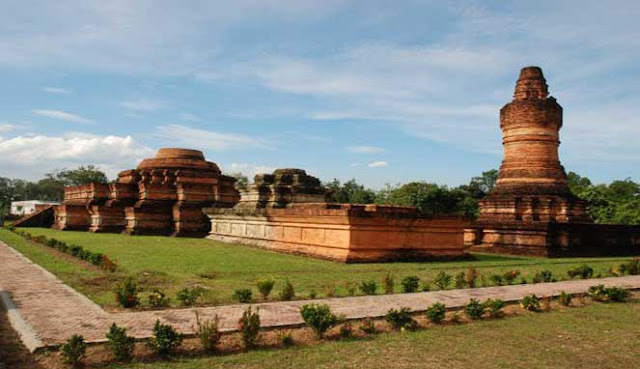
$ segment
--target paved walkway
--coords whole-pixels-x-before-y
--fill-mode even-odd
[[[40,348],[58,345],[74,334],[81,334],[90,342],[102,342],[110,324],[114,323],[128,327],[129,333],[139,338],[149,337],[154,323],[158,319],[172,325],[185,334],[192,334],[197,309],[202,319],[209,319],[218,314],[222,331],[233,331],[247,304],[214,307],[132,312],[110,314],[10,247],[0,241],[0,301],[8,311],[10,322],[20,335],[27,348],[33,351]],[[489,298],[516,301],[529,294],[551,296],[564,291],[568,293],[585,293],[590,286],[600,284],[636,289],[640,289],[640,276],[567,281],[548,283],[402,294],[322,299],[316,299],[311,302],[329,304],[334,312],[350,319],[384,316],[390,308],[408,307],[415,311],[423,311],[434,302],[442,302],[450,308],[464,307],[471,297],[483,300]],[[311,301],[291,301],[254,304],[259,309],[263,328],[288,327],[303,325],[298,308]]]

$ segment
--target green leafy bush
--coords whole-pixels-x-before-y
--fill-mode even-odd
[[[545,283],[552,282],[553,280],[552,272],[549,270],[543,270],[535,273],[533,279],[533,283]]]
[[[495,275],[491,275],[489,278],[489,279],[493,285],[498,286],[502,286],[503,284],[503,280],[501,275],[497,275],[497,274]]]
[[[405,307],[398,309],[390,309],[385,316],[385,320],[395,329],[413,329],[417,326],[417,322],[413,319],[410,308]]]
[[[241,303],[247,303],[251,302],[252,298],[252,291],[249,289],[236,289],[233,294],[233,299]]]
[[[147,341],[147,346],[158,355],[164,357],[169,356],[181,345],[183,338],[181,334],[180,334],[170,325],[161,324],[159,320],[157,320],[153,328],[152,337]]]
[[[178,292],[176,297],[178,301],[179,301],[185,306],[194,306],[197,301],[204,293],[205,289],[199,286],[190,288],[188,287],[182,289]]]
[[[502,310],[506,305],[504,301],[499,299],[487,299],[483,304],[486,311],[488,311],[489,315],[492,317],[497,317],[502,315]]]
[[[394,294],[395,282],[394,278],[390,272],[387,272],[382,281],[383,289],[384,287],[385,294]]]
[[[465,272],[465,280],[469,288],[475,288],[476,286],[476,282],[479,277],[479,274],[476,267],[468,267]]]
[[[480,303],[477,299],[474,298],[473,297],[465,307],[465,312],[468,317],[475,320],[476,319],[480,319],[482,316],[484,312],[484,305]]]
[[[286,280],[282,289],[279,295],[281,300],[285,301],[289,301],[293,299],[295,296],[295,291],[293,286],[290,282],[289,280]]]
[[[402,291],[405,293],[412,293],[417,292],[419,287],[420,279],[417,275],[413,275],[411,276],[407,276],[402,279],[401,283],[402,287]]]
[[[464,272],[460,272],[456,274],[454,278],[454,285],[456,289],[461,289],[465,287],[465,282],[466,284],[465,278],[465,274]]]
[[[289,331],[285,331],[287,332],[279,332],[278,335],[279,340],[281,343],[283,347],[290,347],[294,345],[295,343],[292,333]]]
[[[502,276],[504,281],[509,285],[513,284],[517,277],[519,277],[521,274],[522,273],[518,270],[512,270],[505,272]]]
[[[539,298],[534,294],[533,294],[525,296],[520,303],[521,307],[527,310],[535,312],[539,312],[541,310],[540,307],[540,298]]]
[[[253,310],[250,305],[244,312],[238,323],[238,330],[240,331],[244,347],[248,349],[256,346],[257,343],[260,337],[260,322],[259,309]]]
[[[369,317],[367,317],[363,319],[359,328],[362,332],[369,334],[373,334],[376,333],[376,329],[374,321]]]
[[[378,287],[376,282],[372,280],[368,281],[362,281],[359,286],[359,288],[363,294],[368,295],[375,295]]]
[[[154,289],[152,293],[148,296],[148,301],[150,306],[156,308],[161,308],[166,307],[168,306],[170,302],[170,298],[167,297],[166,294],[159,290],[155,289]]]
[[[260,294],[263,300],[267,300],[274,286],[276,281],[272,278],[262,278],[264,279],[259,279],[257,282],[257,287]]]
[[[608,301],[615,302],[622,302],[626,301],[629,295],[629,291],[625,289],[617,287],[613,287],[607,288],[602,285],[598,285],[596,286],[591,286],[588,291],[589,294],[594,300],[602,302]]]
[[[79,335],[74,335],[65,342],[60,348],[60,350],[66,362],[70,364],[75,367],[80,366],[86,354],[87,346],[83,336]]]
[[[339,333],[342,338],[347,338],[352,337],[353,333],[353,327],[351,323],[347,321],[340,326],[340,330]]]
[[[336,325],[339,324],[340,320],[335,314],[333,314],[329,306],[325,304],[322,305],[318,304],[308,304],[301,307],[300,312],[302,317],[305,322],[314,332],[319,339],[322,339],[327,330]]]
[[[452,279],[451,275],[448,274],[443,271],[440,271],[436,276],[434,280],[434,283],[439,289],[443,290],[447,288],[451,283]]]
[[[134,338],[127,335],[127,329],[123,327],[118,327],[115,323],[111,325],[109,332],[106,334],[107,342],[107,346],[113,354],[117,361],[127,361],[131,359],[133,352],[135,343],[134,342]]]
[[[434,323],[441,323],[445,318],[446,311],[446,307],[444,304],[437,302],[430,306],[426,311],[426,316],[429,320],[430,321]]]
[[[349,296],[355,296],[357,285],[353,282],[348,282],[346,283],[345,284],[345,288]]]
[[[219,331],[219,318],[217,314],[214,316],[213,320],[207,320],[201,321],[198,312],[196,312],[196,333],[198,337],[203,348],[207,351],[215,351],[216,347],[220,340],[223,334]]]
[[[130,277],[124,280],[117,288],[115,293],[118,304],[124,308],[131,308],[135,307],[139,305],[139,300],[137,295],[138,291],[138,287],[136,282]]]
[[[569,269],[567,273],[570,278],[580,277],[582,279],[588,279],[593,277],[594,272],[593,268],[585,264],[584,264],[577,267]]]
[[[572,296],[563,291],[562,291],[560,295],[559,294],[558,299],[562,305],[566,306],[570,306],[572,300]]]

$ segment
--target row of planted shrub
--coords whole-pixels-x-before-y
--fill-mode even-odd
[[[77,258],[88,262],[110,272],[115,272],[117,268],[117,262],[108,257],[107,255],[90,251],[85,249],[81,246],[64,242],[53,238],[48,238],[43,235],[34,236],[28,232],[11,227],[9,230],[18,235],[33,242],[38,243],[53,248]]]
[[[318,339],[323,339],[327,331],[341,324],[339,332],[341,337],[351,337],[355,331],[351,322],[333,312],[328,304],[307,304],[300,308],[301,317]],[[160,357],[169,357],[182,344],[183,336],[170,325],[164,324],[157,320],[153,329],[153,335],[147,342],[147,347]],[[127,335],[127,329],[113,324],[106,336],[108,347],[117,361],[127,361],[132,358],[134,349],[134,338]],[[259,343],[261,331],[259,309],[254,310],[250,305],[244,312],[237,325],[245,349],[251,349]],[[201,320],[196,311],[196,320],[195,333],[205,351],[215,352],[222,336],[219,327],[219,319],[217,315],[211,320]],[[462,311],[470,320],[498,317],[502,316],[505,302],[499,299],[488,299],[483,302],[472,298]],[[390,309],[383,318],[394,330],[417,330],[419,326],[411,309],[405,307],[398,309]],[[631,293],[623,288],[598,285],[589,288],[588,294],[593,300],[601,302],[625,302]],[[87,344],[82,336],[74,334],[61,348],[62,354],[69,363],[75,366],[81,363],[86,354]],[[533,294],[524,297],[519,303],[522,308],[530,311],[537,312],[550,309],[551,297],[541,298]],[[445,320],[447,308],[445,304],[437,302],[425,309],[425,315],[428,321],[439,325]],[[373,334],[377,332],[374,322],[371,318],[366,318],[361,322],[359,330],[367,334]],[[278,335],[283,346],[290,346],[294,344],[293,335],[289,332]],[[564,306],[571,306],[572,296],[563,291],[556,299]],[[455,312],[451,318],[452,322],[460,322],[460,312]]]
[[[471,267],[452,276],[443,271],[439,272],[432,282],[438,289],[443,290],[453,287],[457,289],[466,288],[473,288],[488,285],[483,282],[479,283],[481,276],[475,267]],[[116,289],[116,297],[119,305],[126,308],[132,308],[140,305],[139,290],[136,283],[131,279],[127,279]],[[511,270],[500,274],[495,274],[488,276],[492,286],[498,286],[529,283],[523,278],[518,279],[521,275],[520,270]],[[431,290],[431,283],[422,281],[417,275],[410,275],[403,278],[400,282],[401,292],[406,293]],[[175,297],[184,306],[193,306],[206,291],[203,287],[182,288]],[[380,289],[380,285],[374,280],[366,280],[359,284],[351,283],[346,285],[347,294],[354,297],[357,289],[364,295],[376,295]],[[609,276],[636,275],[640,274],[640,258],[636,258],[610,270]],[[256,286],[262,301],[268,301],[276,284],[276,280],[272,278],[264,278],[257,281]],[[148,305],[154,308],[161,308],[169,306],[171,299],[162,291],[155,289],[148,296]],[[567,270],[567,277],[572,278],[590,279],[594,277],[594,269],[587,265],[581,265]],[[231,298],[241,303],[249,303],[255,301],[253,291],[247,288],[235,289]],[[296,298],[296,293],[293,285],[289,280],[285,280],[277,298],[282,301],[288,301]],[[532,283],[544,283],[554,282],[558,280],[549,269],[535,272],[532,278]],[[389,294],[395,293],[396,285],[395,279],[391,273],[387,273],[380,282],[384,293]],[[336,297],[335,286],[326,289],[326,297]],[[308,298],[315,299],[318,295],[312,290]]]

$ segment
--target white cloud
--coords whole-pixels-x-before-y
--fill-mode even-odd
[[[256,174],[269,174],[276,170],[277,167],[265,165],[261,165],[248,163],[232,163],[227,166],[223,166],[224,172],[228,174],[240,172],[241,173],[249,178],[251,183],[253,178]]]
[[[373,161],[368,164],[368,167],[373,168],[383,167],[387,167],[388,166],[388,162],[386,161]]]
[[[6,132],[14,130],[16,128],[14,125],[6,123],[0,123],[0,132]]]
[[[46,86],[41,89],[45,92],[55,94],[70,94],[71,92],[70,90],[63,88]]]
[[[350,146],[346,148],[347,150],[353,153],[360,154],[371,154],[384,152],[388,151],[385,149],[380,147],[370,146]]]
[[[192,148],[198,148],[204,150],[220,151],[249,149],[266,148],[266,142],[262,139],[241,134],[227,133],[198,129],[176,124],[161,126],[157,127],[156,136],[174,145],[182,145]]]
[[[78,115],[58,110],[41,109],[32,110],[33,114],[50,118],[55,119],[76,123],[81,123],[85,124],[92,123],[91,120]]]
[[[189,113],[184,112],[179,115],[179,119],[183,121],[200,121],[200,117],[190,113]]]
[[[162,102],[154,100],[146,99],[138,99],[140,100],[126,101],[119,104],[126,109],[134,111],[155,111],[163,107],[164,105]]]
[[[43,135],[25,136],[19,136],[8,139],[0,139],[0,162],[14,178],[36,179],[41,178],[45,173],[57,168],[70,168],[85,164],[94,164],[105,170],[110,178],[114,178],[118,171],[135,167],[140,159],[154,155],[154,150],[138,142],[130,136],[101,136],[83,133],[69,133],[62,136],[47,136]]]

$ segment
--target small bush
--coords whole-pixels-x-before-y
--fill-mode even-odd
[[[348,282],[346,283],[345,284],[345,288],[349,296],[355,296],[357,285],[353,282]]]
[[[352,337],[353,333],[353,327],[351,323],[347,321],[340,326],[340,330],[339,333],[342,338],[347,338]]]
[[[402,291],[405,293],[412,293],[417,292],[419,287],[420,279],[417,275],[412,275],[414,276],[407,276],[402,279],[401,283],[402,287]]]
[[[368,281],[362,281],[359,286],[359,288],[363,294],[368,295],[375,295],[378,287],[376,282],[372,280]]]
[[[536,272],[534,275],[533,279],[533,283],[545,283],[552,282],[553,280],[552,272],[548,270],[541,270],[543,271]]]
[[[591,286],[588,291],[589,294],[594,300],[602,302],[608,301],[615,302],[622,302],[626,301],[630,294],[628,290],[621,288],[617,287],[613,287],[607,288],[602,285],[598,285],[596,286]]]
[[[267,300],[274,286],[276,281],[272,278],[266,278],[262,279],[257,280],[257,287],[260,294],[263,300]]]
[[[233,299],[241,303],[247,303],[251,302],[252,298],[252,291],[249,289],[236,289],[233,294]]]
[[[134,338],[127,335],[127,329],[123,327],[118,327],[115,323],[111,325],[109,332],[106,334],[107,342],[107,346],[113,354],[117,361],[127,361],[131,359],[133,352],[135,343],[134,342]]]
[[[74,335],[65,342],[60,349],[65,361],[75,367],[80,366],[86,354],[87,346],[83,336],[79,335]]]
[[[179,301],[185,306],[194,306],[197,301],[204,293],[204,289],[199,286],[191,288],[184,288],[179,291],[178,292],[176,297],[178,301]]]
[[[451,275],[448,274],[443,271],[440,271],[436,276],[434,280],[434,283],[439,289],[443,290],[447,288],[451,283],[452,279]]]
[[[430,321],[434,323],[440,323],[444,320],[446,312],[446,307],[444,304],[440,303],[437,302],[430,306],[426,311],[426,316],[429,320]]]
[[[383,289],[384,287],[385,294],[394,294],[395,282],[394,278],[390,272],[387,272],[385,276],[382,281]]]
[[[241,334],[243,344],[246,349],[250,348],[255,347],[260,337],[260,322],[259,309],[253,310],[250,305],[244,312],[238,323],[238,328]]]
[[[598,301],[602,302],[607,300],[607,298],[604,285],[596,285],[598,286],[593,286],[589,287],[588,292],[589,296],[596,301]]]
[[[214,316],[213,320],[207,320],[201,321],[198,313],[196,311],[196,333],[198,337],[203,348],[207,351],[215,351],[216,347],[220,340],[222,336],[221,332],[219,330],[219,318],[217,314]]]
[[[324,286],[324,291],[327,298],[331,298],[335,297],[336,293],[336,286],[333,284],[329,284]]]
[[[278,338],[281,343],[283,347],[290,347],[294,345],[295,343],[292,333],[289,331],[285,331],[287,332],[279,332],[278,334]]]
[[[479,276],[479,274],[476,268],[474,267],[468,267],[465,273],[465,280],[469,288],[475,288],[476,286],[476,282]]]
[[[292,300],[295,296],[295,291],[293,286],[290,282],[289,280],[286,280],[282,289],[279,295],[280,299],[284,301],[288,301]]]
[[[493,285],[498,286],[502,286],[503,284],[503,280],[501,275],[491,275],[489,278],[489,279]]]
[[[429,292],[431,289],[430,284],[428,282],[424,282],[423,284],[422,291],[425,292]]]
[[[621,264],[621,268],[623,268],[625,274],[634,275],[640,275],[640,258],[635,258],[627,263]]]
[[[161,308],[166,307],[168,306],[170,302],[170,298],[167,297],[166,294],[156,289],[148,296],[148,301],[150,306],[156,308]]]
[[[513,284],[517,277],[519,277],[521,273],[519,270],[512,270],[505,272],[502,276],[504,281],[509,285]]]
[[[473,297],[465,307],[465,312],[468,317],[475,320],[476,319],[480,319],[482,316],[484,312],[484,306],[476,299],[474,298]]]
[[[594,272],[593,268],[585,264],[583,264],[578,267],[569,269],[567,273],[570,278],[580,277],[582,279],[588,279],[593,277]]]
[[[117,263],[109,258],[107,255],[103,255],[101,259],[100,267],[105,270],[112,272],[115,272],[117,268]]]
[[[566,306],[570,306],[572,300],[572,296],[563,291],[562,291],[560,295],[559,294],[558,299],[562,305]]]
[[[539,312],[541,310],[540,307],[540,298],[539,298],[534,294],[533,294],[525,296],[520,303],[521,307],[527,310],[535,312]]]
[[[139,305],[139,300],[137,295],[138,291],[137,283],[131,278],[127,278],[116,288],[116,300],[121,307],[126,308],[133,308]]]
[[[361,331],[367,334],[372,334],[376,333],[376,329],[374,321],[369,317],[367,317],[363,319],[359,328]]]
[[[405,307],[398,309],[390,309],[385,316],[385,320],[395,329],[414,329],[417,325],[416,321],[412,317],[410,308]]]
[[[464,272],[460,272],[456,274],[454,278],[454,285],[456,289],[461,289],[465,287],[465,282],[466,284],[465,278],[465,274]]]
[[[327,330],[336,325],[339,324],[340,320],[335,314],[333,314],[329,306],[325,304],[321,305],[317,304],[308,304],[301,307],[300,312],[302,317],[305,322],[314,332],[319,339],[322,339]]]
[[[488,311],[488,312],[491,317],[497,317],[502,315],[502,310],[506,305],[504,301],[499,299],[487,299],[483,304],[486,311]]]
[[[180,334],[170,325],[161,324],[159,320],[157,320],[153,328],[152,337],[147,341],[147,346],[158,355],[163,357],[170,356],[173,351],[181,345],[183,338],[181,334]]]

